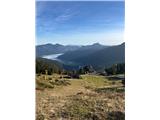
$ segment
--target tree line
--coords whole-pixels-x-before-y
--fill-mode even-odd
[[[62,71],[62,67],[59,63],[55,61],[42,58],[36,58],[36,74],[45,74],[45,73],[47,69],[48,75],[50,75],[54,73],[61,73]]]
[[[47,69],[48,75],[50,75],[54,73],[62,74],[73,75],[79,75],[83,74],[92,73],[94,72],[97,73],[91,65],[88,65],[80,67],[78,70],[64,70],[61,64],[56,61],[46,59],[42,58],[36,58],[36,74],[45,74]],[[106,75],[124,74],[125,72],[125,63],[117,63],[119,64],[114,64],[110,67],[104,69],[104,72],[106,72]]]
[[[109,75],[121,74],[125,74],[125,63],[121,63],[117,64],[114,64],[110,67],[105,69],[105,70],[108,76]]]

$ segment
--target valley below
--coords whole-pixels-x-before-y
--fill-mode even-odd
[[[64,54],[65,53],[59,53],[57,54],[53,54],[47,55],[43,55],[42,58],[46,58],[47,59],[59,61],[59,62],[63,63],[65,62],[57,58],[60,56]]]

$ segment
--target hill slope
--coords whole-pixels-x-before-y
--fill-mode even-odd
[[[76,59],[72,60],[74,61],[82,64],[89,64],[95,66],[109,66],[116,63],[124,63],[125,61],[125,43],[123,43],[123,44],[115,46],[109,47],[110,48],[105,48],[101,50],[95,52],[86,56]]]
[[[71,51],[67,52],[64,54],[58,57],[60,59],[64,61],[74,61],[74,59],[78,59],[77,60],[82,57],[84,57],[90,54],[100,50],[108,47],[109,46],[105,46],[98,43],[96,43],[92,45],[83,46],[78,49],[74,51]]]
[[[73,62],[78,64],[81,65],[91,65],[95,68],[100,68],[104,67],[103,68],[111,66],[113,64],[120,63],[124,63],[125,61],[125,43],[121,43],[123,44],[109,47],[104,47],[104,46],[94,49],[90,48],[86,49],[79,49],[75,51],[65,53],[64,55],[60,56],[59,55],[59,60],[60,59]]]

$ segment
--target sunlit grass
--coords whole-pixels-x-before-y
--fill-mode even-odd
[[[125,94],[124,96],[125,89],[122,85],[121,80],[110,80],[106,78],[108,77],[96,75],[81,75],[82,79],[70,79],[64,78],[60,75],[56,74],[52,75],[48,75],[46,80],[44,79],[44,75],[36,77],[36,83],[37,87],[43,88],[43,90],[37,90],[36,93],[36,120],[42,120],[46,119],[51,120],[51,119],[55,120],[60,119],[79,120],[90,119],[102,119],[115,120],[119,119],[120,120],[124,120],[125,113],[124,110],[124,100]]]

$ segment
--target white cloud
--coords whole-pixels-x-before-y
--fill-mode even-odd
[[[72,14],[63,14],[55,18],[55,20],[56,22],[69,20],[72,16]]]

